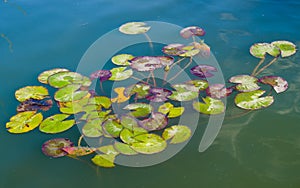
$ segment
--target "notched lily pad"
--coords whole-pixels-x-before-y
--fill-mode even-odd
[[[176,89],[176,91],[172,91],[172,95],[168,96],[169,99],[177,101],[189,101],[194,99],[198,97],[199,93],[198,91],[200,91],[195,86],[186,84],[176,84],[171,86],[175,89]]]
[[[206,98],[202,98],[202,99],[204,103],[200,102],[193,102],[193,108],[197,111],[201,113],[211,115],[223,113],[225,110],[225,106],[223,102],[221,100],[212,98],[210,97],[204,97]]]
[[[122,131],[123,127],[117,120],[111,119],[109,119],[105,121],[102,125],[103,131],[104,131],[113,137],[115,137],[115,138],[120,136],[120,132]]]
[[[184,107],[174,107],[174,105],[169,102],[165,103],[163,105],[159,106],[158,111],[166,115],[167,115],[168,118],[173,118],[178,117],[182,115],[184,111]]]
[[[197,26],[189,26],[191,27],[187,27],[181,30],[180,33],[181,36],[186,39],[191,37],[194,36],[204,36],[205,34],[205,33],[204,29],[201,28]]]
[[[111,99],[111,102],[116,103],[122,103],[127,101],[131,98],[129,96],[125,96],[125,87],[117,87],[119,88],[114,88],[114,91],[119,95],[116,97]]]
[[[112,75],[109,79],[109,80],[116,81],[120,81],[125,80],[131,77],[133,73],[132,69],[124,70],[128,67],[117,67],[119,68],[114,68],[110,70],[112,74]]]
[[[261,87],[258,85],[257,86],[258,79],[255,77],[248,75],[236,75],[238,76],[234,76],[229,79],[229,82],[239,84],[234,87],[239,91],[244,92],[248,92],[256,90],[257,90]]]
[[[133,111],[129,113],[131,114],[130,115],[134,116],[135,117],[144,117],[149,115],[152,111],[153,107],[151,105],[144,103],[132,103],[134,104],[129,104],[122,109]]]
[[[127,144],[131,144],[135,142],[137,142],[137,140],[135,140],[135,136],[136,136],[148,133],[144,128],[138,127],[133,127],[132,131],[131,129],[124,128],[123,130],[122,130],[120,134],[120,138],[123,142]]]
[[[125,34],[130,34],[130,35],[146,33],[151,27],[146,25],[146,23],[142,22],[129,22],[124,24],[119,27],[119,31]]]
[[[140,122],[140,126],[149,131],[158,130],[160,130],[166,127],[168,123],[168,119],[167,119],[166,115],[163,114],[159,112],[155,112],[150,115],[152,116],[148,118],[141,121]]]
[[[132,85],[126,88],[124,92],[126,96],[131,96],[135,94],[136,95],[135,97],[136,99],[140,99],[144,98],[149,94],[150,86],[150,85],[142,83],[139,83]]]
[[[99,70],[94,72],[90,75],[90,79],[92,80],[97,79],[101,80],[99,81],[102,82],[108,80],[110,77],[111,79],[112,74],[111,71],[107,70]]]
[[[197,65],[193,67],[192,67],[190,71],[191,73],[192,74],[198,77],[203,78],[208,78],[214,76],[212,72],[217,72],[217,69],[215,67],[208,65]]]
[[[120,119],[120,122],[123,127],[128,129],[132,131],[133,131],[133,128],[138,127],[138,124],[137,119],[132,116],[124,115],[122,115]]]
[[[112,145],[104,145],[106,146],[102,146],[98,148],[97,149],[97,150],[105,154],[110,155],[115,155],[115,156],[119,154],[119,152],[115,150],[114,146]]]
[[[182,125],[174,125],[170,127],[165,129],[162,135],[162,137],[166,140],[167,140],[171,139],[170,143],[172,144],[176,144],[181,143],[186,141],[190,138],[192,133],[189,127]]]
[[[192,85],[198,89],[198,91],[200,91],[205,90],[208,86],[209,85],[207,81],[205,80],[191,80],[184,83],[187,85]]]
[[[287,41],[275,41],[270,44],[273,45],[280,49],[281,53],[281,57],[287,57],[291,56],[296,53],[296,45],[291,42]]]
[[[62,150],[65,147],[73,147],[74,144],[68,139],[64,138],[54,138],[56,139],[49,140],[45,142],[42,146],[42,152],[47,156],[55,158],[66,156],[68,153]]]
[[[75,72],[59,72],[50,76],[49,75],[48,81],[49,85],[55,88],[61,88],[71,84],[79,84],[85,87],[89,87],[91,84],[91,80],[87,77]]]
[[[61,114],[57,114],[52,116],[51,116],[47,118],[41,123],[39,128],[41,132],[47,133],[54,134],[58,133],[63,132],[69,129],[75,124],[75,120],[74,119],[68,120],[64,120],[66,119],[71,115]]]
[[[254,56],[254,57],[261,58],[265,58],[266,54],[268,54],[274,57],[278,57],[280,54],[280,50],[279,48],[272,44],[266,43],[256,43],[250,47],[250,54]]]
[[[10,118],[10,122],[6,123],[7,132],[19,134],[17,133],[23,133],[28,132],[34,129],[39,126],[43,119],[43,115],[41,113],[37,113],[36,115],[36,111],[25,111],[27,112],[22,112]]]
[[[40,110],[47,111],[52,107],[53,103],[54,102],[50,99],[39,100],[33,99],[29,99],[25,101],[18,105],[17,110],[17,112],[31,111],[35,111]]]
[[[280,93],[286,91],[288,88],[288,82],[284,79],[280,77],[276,76],[265,76],[261,78],[260,77],[259,82],[260,82],[264,84],[267,84],[273,87],[273,89],[277,92],[275,93]]]
[[[130,145],[115,141],[114,146],[115,149],[120,153],[124,155],[134,155],[139,154],[131,148]]]
[[[48,78],[54,74],[61,72],[66,72],[70,71],[68,69],[60,68],[56,68],[54,69],[48,70],[41,73],[38,77],[38,81],[42,82],[40,83],[48,84]]]
[[[214,85],[210,85],[206,90],[207,95],[213,98],[220,99],[228,96],[233,92],[232,88],[226,88],[224,84],[212,84]]]
[[[103,122],[101,119],[97,118],[95,119],[94,119],[87,121],[83,127],[82,128],[82,134],[87,137],[95,138],[99,137],[103,135],[102,130],[102,126],[101,126]]]
[[[94,164],[98,166],[103,167],[110,168],[115,167],[114,163],[115,157],[115,155],[99,154],[97,155],[96,155],[91,159]]]
[[[243,109],[250,110],[255,110],[270,106],[274,101],[274,100],[273,96],[270,96],[260,97],[266,92],[262,90],[255,90],[257,91],[253,91],[245,93],[241,93],[237,94],[235,98],[235,105]]]
[[[131,146],[132,149],[139,153],[146,154],[151,154],[158,153],[164,150],[167,146],[167,144],[165,140],[158,135],[154,134],[143,134],[135,137],[135,139],[137,142],[132,143]]]
[[[86,90],[80,90],[81,86],[82,85],[76,84],[77,85],[73,84],[75,85],[68,85],[64,87],[59,89],[54,95],[54,99],[57,101],[61,102],[65,102],[76,101],[81,99],[88,95],[90,93]]]
[[[152,71],[156,69],[164,67],[163,66],[163,64],[162,64],[160,59],[159,56],[138,56],[140,57],[136,57],[131,60],[131,68],[138,71]]]
[[[23,102],[29,99],[35,99],[40,100],[44,99],[49,96],[48,90],[45,87],[41,86],[27,86],[19,89],[15,92],[15,96],[18,101]]]
[[[164,88],[153,88],[149,90],[149,94],[150,95],[146,96],[146,99],[151,101],[152,102],[163,102],[168,100],[168,97],[173,93],[169,90]]]
[[[134,58],[134,56],[133,55],[127,54],[121,54],[117,55],[113,57],[112,57],[111,61],[116,65],[126,66],[130,65],[129,59],[130,60]]]
[[[168,55],[178,56],[183,53],[184,53],[184,50],[181,49],[186,45],[180,44],[170,44],[168,45],[162,48],[164,49],[162,49],[163,53],[164,53]]]
[[[92,104],[99,105],[105,108],[105,109],[109,109],[110,108],[112,103],[111,104],[111,99],[107,97],[103,96],[97,96],[90,98],[89,104]]]

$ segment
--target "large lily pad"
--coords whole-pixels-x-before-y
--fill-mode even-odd
[[[91,98],[90,97],[89,104],[101,105],[99,106],[101,106],[105,108],[105,109],[109,109],[110,108],[112,103],[111,104],[111,99],[107,97],[103,96],[96,96]]]
[[[148,118],[141,121],[140,122],[140,126],[149,131],[158,130],[160,130],[166,127],[168,123],[168,119],[167,119],[166,115],[163,114],[159,112],[155,112],[150,115],[152,116]]]
[[[92,80],[97,79],[101,80],[99,81],[102,82],[108,80],[112,75],[111,71],[107,70],[99,70],[94,72],[90,75],[90,79]]]
[[[57,114],[52,116],[51,116],[47,118],[41,123],[39,128],[41,132],[54,134],[58,133],[63,132],[69,129],[75,124],[75,120],[74,119],[68,120],[64,120],[66,119],[70,116],[69,115],[63,114]]]
[[[201,28],[197,26],[189,26],[191,27],[187,27],[181,30],[180,33],[181,36],[186,39],[191,37],[194,36],[204,36],[205,34],[205,33],[204,29]]]
[[[42,146],[42,152],[47,156],[55,158],[60,157],[62,157],[68,155],[68,153],[62,150],[65,147],[73,147],[74,144],[68,139],[64,138],[54,138],[56,139],[49,140],[45,142]]]
[[[43,119],[43,115],[41,113],[37,113],[36,115],[36,111],[25,111],[27,112],[22,112],[10,118],[10,122],[6,123],[6,127],[10,133],[23,133],[28,132],[34,129],[39,126]]]
[[[296,45],[291,42],[287,41],[275,41],[270,44],[273,45],[280,49],[281,53],[282,58],[283,57],[287,57],[291,56],[296,53]]]
[[[79,84],[85,87],[89,87],[91,84],[91,80],[87,77],[81,75],[81,74],[74,72],[59,72],[50,76],[49,75],[48,81],[49,85],[55,88],[61,88],[71,84]]]
[[[130,98],[130,96],[125,96],[125,87],[117,87],[119,88],[114,88],[114,91],[119,95],[116,97],[111,99],[112,102],[115,103],[122,103],[129,100]]]
[[[286,91],[288,88],[288,82],[284,79],[280,77],[276,76],[265,76],[261,78],[260,77],[259,82],[260,82],[264,84],[266,84],[271,85],[276,92],[276,93],[280,93]]]
[[[129,104],[122,109],[129,110],[133,111],[129,114],[135,117],[144,117],[148,115],[152,112],[153,107],[151,105],[144,103],[132,103],[134,104]]]
[[[103,124],[102,123],[103,131],[104,131],[113,137],[115,137],[115,138],[120,136],[120,132],[122,131],[123,127],[117,120],[111,119],[106,120]]]
[[[176,84],[171,86],[175,89],[176,89],[176,91],[172,91],[172,96],[171,94],[168,98],[172,100],[179,101],[189,101],[194,99],[198,97],[199,93],[198,92],[198,88],[192,85],[182,84]]]
[[[41,73],[38,77],[38,79],[41,83],[48,84],[48,78],[53,75],[60,72],[66,72],[70,71],[68,69],[60,68],[56,68],[54,69],[48,70]]]
[[[102,130],[102,126],[101,126],[103,122],[101,119],[97,118],[96,119],[92,119],[85,123],[85,124],[82,128],[82,134],[87,137],[95,138],[99,137],[103,135]]]
[[[125,34],[132,34],[130,35],[146,33],[151,27],[146,25],[146,23],[142,22],[129,22],[124,24],[119,27],[119,31]]]
[[[166,148],[167,144],[165,140],[160,137],[159,135],[153,134],[143,134],[135,137],[135,139],[137,142],[132,143],[131,146],[132,149],[139,153],[146,154],[151,154],[158,153],[162,151]]]
[[[47,111],[52,107],[53,103],[54,102],[50,99],[39,100],[33,99],[29,99],[25,101],[18,105],[17,110],[18,112],[31,111],[35,111],[40,110]]]
[[[123,127],[128,129],[132,131],[133,131],[133,128],[138,127],[138,124],[137,119],[132,116],[124,115],[122,115],[120,119],[120,122]]]
[[[193,108],[197,111],[201,113],[211,115],[223,113],[225,110],[225,106],[223,102],[221,100],[212,98],[210,97],[206,97],[202,99],[204,103],[200,102],[193,102]]]
[[[117,67],[119,68],[114,68],[110,70],[112,74],[112,75],[109,79],[109,80],[116,81],[120,81],[125,80],[131,77],[133,73],[132,69],[124,70],[127,68],[125,67]]]
[[[153,88],[149,90],[149,95],[145,98],[151,101],[152,102],[163,102],[168,100],[167,96],[168,97],[173,93],[169,90],[164,88]]]
[[[49,96],[48,90],[45,87],[41,86],[27,86],[20,89],[19,89],[15,92],[15,96],[18,101],[23,102],[29,99],[34,99],[41,100]]]
[[[170,143],[172,144],[176,144],[184,142],[188,140],[191,136],[191,131],[189,127],[182,125],[174,125],[170,127],[165,129],[162,135],[162,137],[166,140],[167,140],[171,139]]]
[[[112,57],[111,61],[116,65],[126,66],[130,65],[129,59],[130,60],[134,58],[134,56],[133,55],[127,54],[121,54],[117,55],[113,57]]]
[[[126,88],[124,93],[128,96],[131,96],[135,94],[136,95],[135,98],[138,99],[144,98],[149,94],[150,86],[150,85],[142,83],[138,83],[136,84],[135,84]]]
[[[270,96],[260,97],[266,92],[262,90],[255,90],[257,91],[253,91],[245,93],[240,93],[236,95],[235,100],[235,104],[239,107],[243,109],[250,110],[255,110],[270,106],[274,101],[274,100],[273,96]]]
[[[76,84],[68,85],[62,88],[61,88],[55,93],[54,98],[57,101],[61,102],[65,102],[76,101],[81,99],[90,93],[86,90],[79,90],[81,87],[82,86],[78,84],[74,85]]]
[[[257,86],[258,79],[252,76],[248,75],[236,75],[238,76],[234,76],[229,79],[229,82],[238,84],[234,87],[239,91],[244,92],[248,92],[256,90],[257,90],[261,87],[258,85]]]
[[[254,57],[261,58],[265,58],[266,54],[268,54],[274,57],[278,57],[280,54],[280,50],[279,48],[272,44],[266,43],[256,43],[250,47],[250,54],[254,56]]]
[[[224,84],[213,84],[209,86],[206,90],[207,95],[213,98],[220,99],[228,96],[233,92],[232,88],[226,88]]]
[[[182,115],[184,111],[184,107],[174,107],[174,105],[169,102],[165,103],[163,105],[159,106],[158,111],[166,115],[167,115],[168,118],[173,118],[178,117]]]
[[[72,156],[77,156],[75,157],[84,156],[94,153],[96,150],[96,148],[84,147],[77,147],[73,146],[69,146],[67,147],[63,147],[62,150],[68,154],[66,155]]]
[[[98,166],[103,167],[110,168],[115,167],[114,162],[116,156],[115,155],[99,154],[97,155],[96,155],[91,159],[94,164]]]
[[[217,69],[215,67],[208,65],[197,65],[193,67],[192,67],[190,71],[191,73],[192,74],[201,78],[208,78],[214,76],[212,72],[217,72]]]
[[[116,141],[115,140],[114,147],[114,148],[120,153],[124,155],[134,155],[139,154],[131,148],[130,145],[126,144]]]

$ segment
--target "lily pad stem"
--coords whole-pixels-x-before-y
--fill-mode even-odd
[[[174,76],[167,81],[170,82],[176,78],[189,66],[190,66],[190,65],[193,61],[192,62],[192,57],[190,57],[190,60],[188,64],[182,69]]]
[[[78,140],[78,147],[81,147],[81,142],[83,138],[83,135],[81,135]]]
[[[265,56],[264,59],[263,57],[254,69],[251,75],[252,76],[256,73],[257,69],[262,65],[265,60]]]
[[[145,32],[144,34],[149,43],[150,48],[153,49],[153,45],[150,37],[149,38],[149,34],[148,36]]]
[[[263,67],[253,75],[256,76],[258,75],[263,71],[270,66],[275,62],[277,62],[275,61],[279,58],[277,57],[276,56],[273,60]]]
[[[9,45],[9,48],[10,52],[13,52],[13,45],[11,41],[5,34],[1,33],[0,36],[4,39],[6,40]]]
[[[132,76],[131,77],[131,78],[138,81],[143,83],[148,84],[148,81],[146,82],[136,77]]]
[[[154,87],[156,87],[156,82],[155,77],[153,71],[150,71],[153,81]]]

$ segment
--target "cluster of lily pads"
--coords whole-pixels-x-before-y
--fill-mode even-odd
[[[97,153],[91,160],[95,164],[102,167],[113,167],[115,158],[119,155],[132,155],[145,154],[149,155],[161,152],[166,149],[168,144],[178,144],[186,142],[191,136],[192,132],[188,125],[169,124],[171,118],[179,118],[184,114],[186,109],[178,104],[182,102],[191,102],[193,109],[201,114],[212,115],[224,113],[225,106],[221,99],[231,94],[236,93],[234,101],[237,107],[246,110],[257,110],[271,105],[275,101],[271,91],[267,95],[265,90],[261,89],[261,85],[269,85],[277,93],[284,92],[288,87],[287,81],[280,77],[271,75],[258,78],[259,74],[280,58],[284,58],[293,55],[296,51],[296,47],[293,43],[286,41],[277,41],[270,43],[258,43],[251,46],[250,53],[261,60],[250,75],[235,75],[228,80],[231,85],[227,87],[223,84],[216,84],[210,85],[206,79],[214,76],[214,72],[219,71],[214,67],[206,64],[192,65],[193,57],[198,56],[205,58],[210,56],[210,47],[202,41],[196,41],[195,36],[204,36],[205,32],[202,28],[194,26],[181,29],[180,34],[183,38],[194,38],[193,42],[189,44],[169,44],[161,49],[165,55],[155,56],[135,56],[131,54],[117,54],[111,58],[111,63],[116,66],[109,70],[97,70],[91,73],[89,77],[63,68],[57,68],[45,71],[39,75],[38,80],[45,86],[27,86],[15,91],[15,97],[20,103],[17,109],[18,114],[12,117],[6,126],[9,133],[23,133],[28,132],[38,127],[42,133],[53,134],[60,133],[68,130],[76,124],[82,124],[81,129],[82,134],[76,145],[67,138],[55,138],[47,141],[42,145],[42,150],[45,155],[55,158],[64,156],[77,157]],[[152,27],[142,22],[131,22],[123,25],[118,29],[121,33],[130,35],[137,34],[145,34]],[[194,79],[179,83],[168,85],[164,82],[159,82],[154,75],[157,69],[163,69],[165,73],[165,81],[168,83],[184,71],[189,72]],[[136,84],[113,88],[117,96],[107,95],[103,86],[103,82],[120,82],[129,79],[137,80]],[[84,138],[98,139],[103,138],[112,140],[110,145],[102,145],[100,141],[98,147],[82,146],[80,141]],[[121,107],[127,112],[120,114],[114,112],[113,103],[121,105],[128,101],[132,102]],[[43,112],[55,107],[59,108],[60,113],[44,118]],[[182,70],[169,79],[168,74],[175,65],[181,66]],[[262,67],[267,55],[275,57],[272,61]],[[52,98],[49,94],[48,87],[58,89]],[[99,83],[100,90],[90,88],[93,82]],[[148,75],[141,79],[134,76],[135,72]],[[158,104],[157,108],[150,104],[150,102]],[[75,120],[74,115],[80,117]]]

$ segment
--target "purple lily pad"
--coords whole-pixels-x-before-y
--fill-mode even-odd
[[[288,88],[288,82],[284,79],[280,77],[276,76],[265,76],[261,78],[260,77],[259,82],[260,82],[264,84],[267,84],[273,87],[276,92],[276,93],[280,93],[286,91]]]
[[[146,96],[146,100],[147,99],[153,102],[163,102],[168,100],[168,96],[169,96],[173,93],[170,90],[162,88],[152,88],[152,90],[151,88],[148,96]]]
[[[107,70],[99,70],[94,72],[90,75],[90,79],[93,80],[99,78],[100,81],[102,82],[108,80],[112,75],[111,71]]]
[[[32,99],[28,99],[20,104],[17,108],[17,112],[31,111],[35,111],[40,110],[47,111],[52,107],[53,103],[54,102],[50,99],[42,100]]]
[[[168,65],[172,64],[174,62],[174,58],[170,56],[138,56],[140,57],[136,57],[131,60],[131,68],[136,70],[139,71],[152,71],[156,69],[161,68]]]
[[[205,78],[215,76],[210,72],[217,72],[217,69],[215,67],[208,65],[197,65],[193,67],[192,67],[190,71],[191,73],[192,74],[201,78]]]
[[[231,88],[225,88],[225,85],[223,84],[214,84],[210,86],[206,89],[206,91],[207,95],[213,98],[219,99],[229,96],[233,91],[233,89]]]
[[[164,66],[168,66],[174,63],[174,58],[170,56],[158,56],[158,57],[160,60],[162,65]]]
[[[168,123],[168,118],[163,114],[159,112],[155,112],[153,113],[152,113],[150,118],[145,119],[141,121],[140,122],[140,126],[149,131],[158,130],[160,130],[166,127]]]
[[[204,36],[206,32],[204,31],[205,30],[197,26],[189,26],[191,27],[187,27],[181,30],[180,33],[181,36],[186,39],[191,37],[192,36]]]
[[[47,156],[55,158],[62,157],[66,155],[68,155],[68,153],[63,150],[63,148],[68,147],[72,147],[74,145],[69,139],[63,138],[57,138],[55,139],[49,140],[45,142],[42,146],[42,152]]]
[[[183,46],[184,47],[186,47],[182,44],[170,44],[162,48],[163,53],[170,55],[178,56],[179,55],[185,52],[182,51]]]

